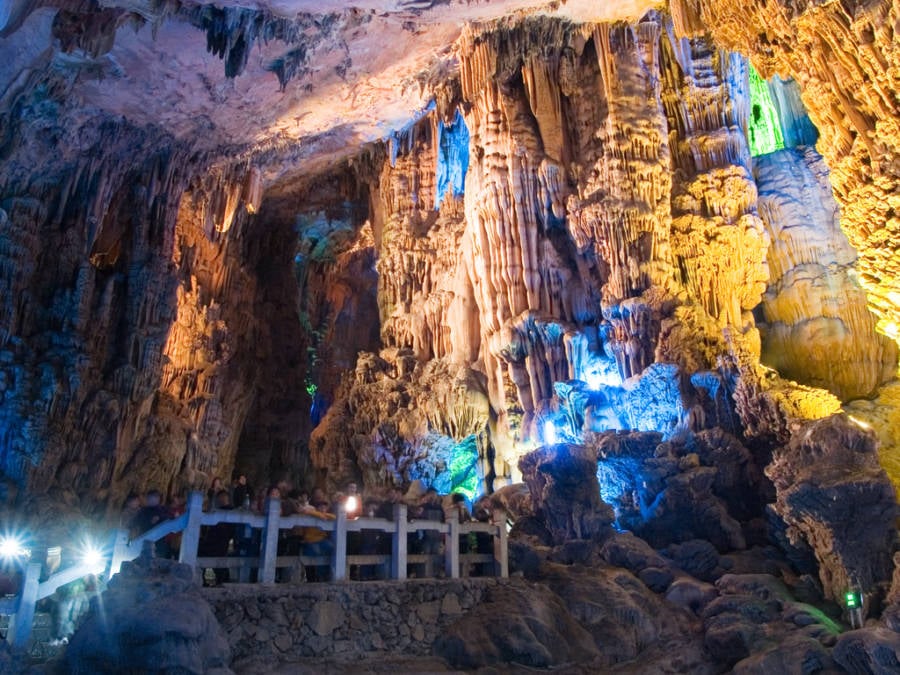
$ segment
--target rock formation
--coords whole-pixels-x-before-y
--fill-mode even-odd
[[[228,675],[231,656],[230,649],[217,620],[209,606],[199,594],[199,583],[195,581],[192,567],[171,561],[140,557],[135,562],[126,562],[103,596],[95,599],[92,610],[72,639],[65,655],[65,666],[69,673],[114,673],[126,670],[150,672],[167,672],[172,671]]]
[[[561,665],[568,654],[607,668],[675,638],[642,608],[664,604],[690,657],[681,666],[751,673],[770,669],[883,667],[895,652],[896,590],[887,596],[884,622],[836,641],[834,623],[798,604],[800,595],[826,606],[854,582],[871,595],[865,610],[875,612],[893,571],[896,506],[892,486],[877,464],[875,439],[839,410],[852,398],[882,396],[851,407],[868,419],[896,423],[897,397],[882,387],[896,372],[900,332],[898,161],[897,0],[827,2],[673,0],[669,3],[520,0],[487,3],[377,0],[353,6],[304,2],[223,7],[205,4],[7,0],[0,9],[0,499],[20,510],[40,497],[111,514],[130,490],[203,488],[238,467],[258,486],[279,479],[332,489],[353,479],[374,490],[421,480],[445,492],[488,493],[516,517],[513,557],[523,573],[549,581],[533,598],[499,586],[489,602],[519,617],[506,633],[478,608],[476,626],[455,625],[440,647],[449,660],[472,667],[519,659],[537,666]],[[579,598],[592,582],[622,602],[618,616]],[[328,634],[330,604],[312,622]],[[599,565],[593,576],[555,565]],[[216,648],[200,667],[224,664]]]
[[[834,416],[808,424],[795,433],[789,445],[776,452],[766,472],[776,488],[777,499],[773,508],[789,526],[788,537],[802,539],[812,548],[819,564],[819,574],[828,598],[839,599],[852,585],[870,589],[878,582],[887,582],[891,576],[897,508],[894,488],[877,462],[873,435],[864,431],[842,416]]]
[[[866,3],[759,3],[747,0],[723,4],[712,2],[676,2],[671,3],[676,28],[681,35],[712,35],[723,48],[740,50],[750,57],[763,76],[790,76],[799,83],[808,115],[821,134],[817,146],[831,169],[833,192],[841,208],[841,226],[859,257],[856,267],[860,282],[867,292],[870,308],[877,314],[882,332],[894,339],[897,335],[898,315],[891,293],[897,291],[897,250],[891,237],[896,225],[898,133],[897,125],[898,91],[892,74],[896,59],[896,25],[899,7],[891,0]]]

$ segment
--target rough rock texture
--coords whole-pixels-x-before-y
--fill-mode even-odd
[[[0,454],[5,479],[29,486],[32,493],[52,492],[71,503],[74,499],[105,500],[115,509],[128,491],[156,488],[173,492],[207,485],[213,475],[230,472],[248,413],[261,388],[283,402],[293,398],[271,390],[274,379],[265,379],[267,358],[278,354],[282,376],[293,370],[282,361],[278,338],[302,348],[296,320],[296,287],[288,266],[292,246],[285,247],[283,236],[293,237],[289,228],[265,228],[246,214],[253,206],[253,172],[244,167],[213,171],[191,182],[190,174],[209,164],[172,141],[162,146],[160,136],[99,116],[80,124],[58,110],[59,118],[42,129],[24,127],[8,147],[2,180],[3,262],[2,392]],[[264,260],[287,274],[273,273],[263,285],[250,270]],[[273,319],[287,308],[288,322],[277,332],[256,316],[259,311]],[[60,143],[66,126],[81,124],[76,146]],[[32,173],[34,154],[55,154],[39,174]],[[31,105],[54,105],[30,91]],[[120,161],[128,153],[134,164]]]
[[[352,377],[345,382],[332,406],[310,439],[311,457],[316,466],[328,470],[328,480],[339,486],[343,480],[363,479],[364,484],[374,486],[403,485],[419,478],[447,493],[472,476],[485,476],[479,460],[484,461],[484,453],[478,446],[484,441],[489,411],[482,378],[464,365],[454,365],[438,359],[422,364],[410,350],[392,348],[383,350],[380,356],[361,353]]]
[[[553,542],[559,544],[571,539],[593,539],[600,538],[609,533],[609,526],[614,519],[612,508],[601,500],[596,474],[597,455],[593,449],[583,446],[559,444],[540,448],[524,456],[519,463],[519,467],[528,486],[536,514],[541,518],[551,534]]]
[[[406,476],[393,465],[425,436],[459,443],[452,414],[421,395],[400,426],[413,431],[373,462],[361,428],[351,444],[345,418],[355,385],[338,386],[360,351],[409,350],[418,361],[486,382],[487,423],[477,429],[482,476],[516,480],[518,457],[546,441],[568,405],[557,384],[584,381],[595,412],[581,424],[577,410],[567,437],[576,441],[584,429],[633,428],[671,433],[719,426],[734,434],[755,421],[748,405],[735,411],[726,399],[740,387],[719,363],[737,359],[752,370],[761,349],[751,313],[768,280],[767,259],[780,260],[761,221],[747,139],[747,62],[704,35],[678,37],[685,13],[639,15],[637,4],[613,4],[603,9],[630,20],[617,24],[564,22],[548,13],[593,20],[599,11],[583,1],[498,22],[511,3],[406,3],[290,15],[290,8],[77,7],[61,1],[52,9],[18,1],[3,21],[3,157],[0,264],[3,293],[0,460],[5,478],[22,486],[118,502],[131,488],[194,488],[238,466],[258,484],[279,477]],[[858,302],[832,312],[834,296],[816,288],[822,310],[791,324],[792,331],[828,323],[858,357],[828,361],[806,379],[846,396],[869,392],[889,373],[893,358]],[[429,95],[436,104],[372,147],[372,108],[383,104],[382,121],[392,120],[403,93],[419,107]],[[786,84],[778,98],[783,114],[802,117]],[[308,446],[308,435],[333,402],[337,415]],[[809,185],[806,174],[781,178],[785,195]],[[805,339],[805,361],[820,363],[818,347]],[[453,49],[439,55],[423,53],[460,35]],[[692,391],[676,405],[681,378],[691,378]],[[771,326],[769,353],[785,344]],[[150,70],[176,75],[163,88]],[[485,20],[458,31],[457,17]],[[351,108],[357,111],[338,126],[328,123]],[[130,38],[124,27],[152,23]],[[136,127],[151,117],[160,127]],[[76,103],[98,106],[82,114]]]
[[[766,469],[766,474],[774,484],[777,496],[773,509],[788,525],[788,538],[804,541],[813,549],[819,566],[819,575],[827,598],[838,599],[852,585],[858,585],[868,593],[878,584],[889,582],[892,576],[897,504],[893,487],[878,463],[873,435],[861,429],[843,415],[835,415],[818,421],[807,423],[796,430],[789,445],[775,451],[772,462]]]
[[[488,594],[504,589],[511,584],[521,586],[521,581],[479,578],[451,581],[420,580],[341,585],[309,584],[263,588],[256,586],[236,585],[202,591],[227,635],[237,671],[249,662],[271,663],[305,657],[343,656],[359,659],[382,653],[425,655],[430,654],[432,643],[452,624],[484,602]]]
[[[757,305],[768,276],[765,255],[770,240],[756,211],[756,189],[750,170],[750,153],[745,130],[750,98],[741,89],[745,82],[746,61],[736,54],[723,54],[704,36],[678,39],[671,35],[664,40],[667,86],[663,99],[670,122],[670,132],[674,139],[672,164],[677,178],[672,195],[672,232],[673,252],[682,283],[711,316],[733,326],[749,329],[753,324],[746,313]]]
[[[825,231],[798,231],[801,209],[784,204],[785,195],[805,193],[825,177],[810,153],[810,169],[793,171],[764,157],[755,177],[746,137],[750,96],[746,60],[721,51],[706,37],[677,38],[667,17],[650,12],[638,23],[579,27],[543,19],[465,29],[459,44],[459,79],[438,92],[436,109],[395,137],[379,171],[368,179],[370,221],[379,274],[378,302],[383,343],[411,350],[418,360],[439,358],[462,363],[486,375],[493,476],[517,478],[516,462],[528,445],[554,442],[554,436],[579,441],[583,431],[632,428],[670,433],[718,426],[737,434],[755,411],[730,407],[736,379],[754,370],[762,346],[751,313],[769,284],[765,352],[797,379],[829,388],[842,398],[866,394],[891,375],[897,352],[879,336],[857,290],[855,304],[840,301],[831,281],[795,288],[787,281],[825,268],[852,296],[853,282],[832,266],[830,250],[842,246],[832,210]],[[773,399],[791,416],[814,417],[834,412],[839,405],[827,395],[786,383]],[[788,126],[799,126],[792,90],[783,83],[778,99]],[[462,155],[451,148],[463,123],[468,135],[468,164],[447,166]],[[757,177],[766,188],[768,227],[758,214]],[[341,446],[320,430],[321,448]],[[811,340],[826,325],[834,339]],[[723,365],[734,359],[741,361],[736,374]],[[853,257],[835,253],[848,266]],[[770,260],[779,275],[770,280]]]
[[[848,632],[839,637],[834,648],[834,661],[849,672],[861,672],[888,673],[900,670],[900,634],[882,627],[876,626]]]
[[[712,34],[722,47],[746,51],[760,72],[767,77],[774,73],[793,77],[800,85],[806,110],[821,134],[817,147],[832,170],[832,186],[841,210],[841,226],[859,256],[857,267],[860,282],[868,294],[869,305],[879,317],[879,326],[888,336],[897,339],[900,314],[895,296],[900,287],[900,255],[895,239],[898,223],[900,133],[896,112],[900,104],[896,80],[898,3],[892,1],[833,3],[805,2],[798,3],[740,1],[727,3],[677,0],[671,4],[677,30],[682,35]]]
[[[615,509],[617,526],[633,531],[657,548],[698,538],[709,541],[722,551],[744,548],[747,542],[738,518],[745,521],[759,512],[761,501],[760,471],[748,450],[735,438],[718,430],[699,434],[691,443],[663,442],[658,433],[605,433],[594,436],[590,441],[597,454],[597,473],[601,494]]]
[[[702,610],[705,632],[704,645],[710,654],[718,660],[735,667],[733,672],[744,673],[766,672],[763,668],[776,668],[767,672],[786,672],[798,668],[814,672],[834,667],[828,648],[833,646],[841,627],[815,607],[796,601],[782,582],[772,576],[761,574],[729,575],[720,578],[716,583],[719,596]],[[769,639],[769,635],[778,635],[780,639],[774,646]]]
[[[65,668],[71,673],[118,673],[124,671],[206,673],[224,675],[231,672],[228,667],[232,656],[225,635],[210,607],[203,599],[192,568],[173,561],[141,557],[132,562],[123,563],[120,573],[114,577],[105,593],[94,601],[91,612],[73,636],[65,654]]]
[[[760,210],[772,243],[768,250],[769,283],[762,306],[765,317],[762,360],[787,378],[829,389],[844,400],[867,396],[896,370],[897,352],[889,337],[874,333],[875,317],[867,310],[865,292],[859,287],[854,267],[857,256],[840,231],[839,213],[832,196],[827,171],[818,153],[808,148],[782,151],[758,157],[754,164]]]
[[[435,653],[448,660],[452,665],[463,668],[473,668],[497,664],[514,663],[529,667],[545,668],[572,662],[590,660],[598,654],[592,636],[569,614],[562,599],[543,587],[536,586],[527,590],[514,587],[491,590],[481,605],[461,619],[448,626],[434,645]]]

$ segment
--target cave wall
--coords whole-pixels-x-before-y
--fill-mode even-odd
[[[290,326],[296,326],[296,282],[275,273],[280,251],[294,251],[295,234],[288,228],[289,243],[247,213],[259,207],[260,175],[245,162],[222,166],[168,138],[158,129],[137,129],[104,114],[82,119],[61,107],[46,87],[65,89],[66,81],[54,80],[24,92],[4,121],[13,131],[5,143],[0,210],[3,243],[2,402],[0,409],[0,463],[7,498],[26,485],[30,495],[49,494],[68,503],[106,503],[114,510],[128,492],[155,488],[172,493],[206,485],[214,475],[230,475],[246,417],[254,404],[266,360],[277,348],[288,354],[303,347],[279,345],[284,334],[275,329],[287,305]],[[290,256],[280,266],[290,272]]]
[[[841,226],[858,257],[856,266],[859,282],[867,293],[869,306],[878,318],[879,330],[896,340],[900,323],[900,305],[898,301],[900,250],[896,245],[900,167],[900,118],[896,115],[900,105],[896,76],[898,42],[896,33],[900,20],[900,5],[892,0],[869,2],[756,2],[749,0],[726,3],[674,0],[671,5],[676,31],[681,35],[711,35],[720,46],[747,54],[765,78],[777,73],[798,81],[806,111],[821,134],[816,146],[830,169],[832,191],[841,209]]]
[[[516,477],[516,460],[526,448],[550,440],[548,426],[577,439],[583,429],[634,428],[672,433],[721,425],[736,431],[730,399],[735,375],[755,381],[760,354],[787,376],[846,398],[869,395],[893,374],[897,354],[890,340],[875,333],[875,322],[852,275],[853,253],[837,228],[839,213],[827,195],[828,172],[818,153],[806,145],[815,135],[789,81],[771,84],[787,139],[800,148],[754,158],[748,141],[751,98],[749,64],[740,54],[721,50],[709,35],[680,36],[669,17],[652,12],[635,24],[576,25],[539,19],[464,32],[459,44],[459,82],[431,113],[402,133],[386,152],[379,178],[372,182],[372,221],[378,273],[382,345],[408,351],[419,362],[457,362],[484,375],[491,412],[489,430],[496,475]],[[470,139],[464,191],[437,195],[441,127],[460,111]],[[833,413],[839,404],[830,393],[784,387],[774,395],[788,415],[817,416]],[[317,461],[337,467],[327,448],[334,442],[346,474],[354,456],[346,437],[346,409],[314,433]],[[395,387],[409,375],[401,366],[376,368]],[[341,396],[350,401],[368,385],[358,371]],[[419,394],[410,397],[428,408],[428,419],[452,414]],[[760,413],[748,397],[741,409],[751,427]],[[559,384],[574,379],[591,382],[571,388]],[[394,418],[395,412],[383,410],[371,420]],[[747,385],[759,394],[771,384]],[[356,398],[355,416],[367,407]],[[783,426],[783,411],[770,422]]]
[[[896,224],[896,93],[888,81],[897,9],[891,4],[809,6],[782,11],[748,5],[739,13],[698,2],[673,5],[673,20],[654,11],[638,22],[580,25],[538,17],[467,26],[455,48],[459,67],[433,83],[438,106],[383,148],[370,150],[337,172],[341,186],[317,192],[315,179],[299,197],[267,190],[255,159],[279,163],[272,145],[264,156],[200,154],[156,127],[134,128],[119,118],[63,105],[76,71],[30,69],[3,96],[0,190],[0,303],[0,465],[9,487],[118,501],[130,489],[199,487],[236,465],[261,481],[284,473],[306,474],[308,454],[320,471],[336,461],[348,477],[377,420],[403,414],[408,419],[380,432],[395,455],[409,455],[409,438],[431,438],[449,462],[467,437],[476,437],[483,472],[511,476],[524,445],[542,442],[546,424],[566,411],[557,382],[595,379],[584,393],[603,413],[581,425],[633,426],[644,400],[657,401],[642,423],[657,430],[699,429],[729,418],[700,403],[699,371],[726,381],[719,362],[738,353],[749,376],[761,354],[787,374],[848,398],[869,394],[894,371],[897,351],[874,333],[865,298],[890,336],[894,310],[892,229]],[[815,124],[850,248],[836,238],[836,212],[826,201],[786,209],[793,190],[827,192],[825,167],[809,147],[755,160],[748,151],[747,61],[729,49],[748,51],[762,74],[792,75]],[[794,88],[771,86],[794,143],[810,142]],[[335,414],[306,447],[306,437],[331,403]],[[361,426],[346,425],[336,446],[329,433],[351,415]],[[467,417],[456,421],[436,404],[461,407]],[[752,312],[762,298],[763,344]],[[800,302],[794,278],[814,289]],[[307,236],[325,227],[325,249]],[[353,389],[384,381],[356,399]],[[379,361],[356,354],[384,349]],[[387,411],[374,404],[390,393]],[[855,287],[854,268],[867,295]]]

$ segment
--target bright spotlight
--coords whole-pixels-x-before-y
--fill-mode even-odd
[[[544,441],[546,445],[553,445],[558,443],[558,436],[556,426],[552,420],[548,420],[544,422],[543,433]]]
[[[590,390],[597,391],[609,386],[617,386],[621,385],[621,379],[617,373],[596,369],[584,373],[584,380]]]
[[[7,561],[28,557],[30,553],[20,538],[12,535],[0,537],[0,559]]]
[[[356,495],[349,495],[346,499],[345,505],[345,509],[348,514],[352,516],[356,514],[359,510],[360,506],[359,499]]]
[[[104,571],[106,564],[104,552],[92,544],[88,544],[83,550],[81,554],[82,564],[91,569],[92,573],[98,573]]]

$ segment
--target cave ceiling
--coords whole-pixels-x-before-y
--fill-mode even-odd
[[[268,185],[289,173],[306,173],[358,151],[361,144],[384,138],[422,113],[432,95],[429,85],[457,69],[453,45],[466,22],[486,22],[510,16],[549,15],[577,21],[634,20],[658,3],[642,0],[546,2],[542,0],[468,1],[397,1],[346,3],[330,0],[247,3],[158,2],[150,0],[68,1],[2,0],[0,10],[0,48],[0,80],[8,100],[30,75],[48,69],[66,78],[68,100],[85,109],[101,109],[140,125],[155,125],[200,150],[227,156],[264,153]]]

